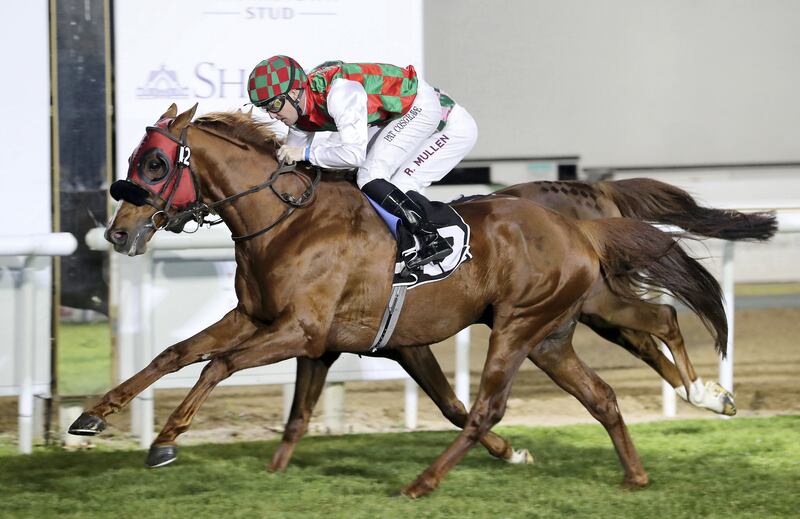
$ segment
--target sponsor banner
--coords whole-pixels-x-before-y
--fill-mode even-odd
[[[48,233],[52,231],[51,209],[50,96],[50,70],[48,4],[43,0],[27,2],[0,2],[0,45],[3,49],[4,78],[0,83],[3,122],[0,126],[0,149],[3,158],[2,173],[4,214],[10,216],[0,220],[0,235],[19,235]]]
[[[403,1],[402,10],[394,0],[140,0],[115,3],[115,94],[117,177],[124,178],[127,171],[127,158],[143,136],[145,126],[152,124],[173,101],[181,111],[199,102],[198,114],[212,111],[237,109],[247,103],[246,80],[253,67],[261,60],[275,54],[294,56],[307,70],[327,60],[387,62],[403,66],[411,64],[422,73],[422,0]],[[286,132],[282,124],[275,123],[277,132]]]
[[[0,46],[3,50],[4,75],[0,85],[0,98],[2,102],[2,123],[0,127],[0,154],[2,158],[0,177],[3,187],[3,217],[0,221],[0,236],[20,236],[52,232],[50,90],[50,66],[48,1],[35,0],[25,2],[0,2]],[[17,327],[20,300],[18,268],[22,265],[20,257],[0,257],[0,387],[0,396],[19,395],[24,375],[18,369],[20,331]],[[50,390],[50,362],[51,342],[50,338],[52,275],[50,258],[38,258],[33,264],[33,319],[36,324],[32,334],[33,395],[48,395]]]

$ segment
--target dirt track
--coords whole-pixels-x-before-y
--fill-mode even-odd
[[[735,396],[740,415],[749,416],[767,414],[800,413],[800,349],[796,345],[800,332],[800,308],[737,310],[735,325]],[[202,409],[190,430],[181,439],[182,443],[275,438],[282,429],[282,395],[280,386],[218,388]],[[628,423],[661,418],[661,382],[652,370],[620,348],[601,339],[587,328],[579,326],[573,342],[580,357],[614,388],[624,417]],[[544,373],[529,362],[524,364],[515,381],[503,424],[553,425],[594,421],[576,400],[559,389]],[[401,431],[404,425],[403,382],[347,383],[346,421],[348,432]],[[707,380],[717,380],[718,361],[708,334],[696,318],[680,313],[680,320],[690,357],[700,375]],[[471,395],[475,394],[486,349],[488,330],[484,327],[473,327],[471,353]],[[425,395],[420,392],[418,429],[446,429],[451,427]],[[156,421],[159,428],[185,395],[185,390],[164,390],[156,392]],[[0,399],[0,433],[7,435],[16,432],[16,399]],[[110,418],[110,427],[99,442],[129,440],[127,412]],[[452,380],[454,344],[451,340],[436,346],[434,350],[445,371]],[[678,402],[678,418],[713,417],[712,413]],[[311,428],[313,434],[326,434],[320,401]]]

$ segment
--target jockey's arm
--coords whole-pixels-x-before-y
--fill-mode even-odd
[[[367,95],[361,83],[341,78],[337,78],[332,84],[327,99],[327,108],[337,127],[337,138],[320,142],[311,142],[309,149],[310,163],[326,168],[341,169],[357,168],[361,166],[366,158],[368,138],[368,126]]]
[[[304,148],[309,145],[312,139],[312,134],[289,126],[288,131],[284,145],[287,146],[299,147]]]

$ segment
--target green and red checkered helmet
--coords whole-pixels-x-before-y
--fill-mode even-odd
[[[260,106],[275,97],[288,92],[293,89],[303,89],[307,81],[307,77],[301,66],[293,59],[287,56],[277,55],[260,62],[250,74],[248,81],[248,91],[251,102],[256,106]]]

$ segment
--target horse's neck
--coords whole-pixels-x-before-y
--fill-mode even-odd
[[[216,211],[229,228],[234,236],[246,235],[259,230],[278,220],[287,206],[267,187],[240,197],[235,197],[269,180],[270,176],[278,167],[277,162],[264,154],[251,151],[246,156],[235,151],[225,154],[213,149],[206,149],[197,154],[202,157],[203,166],[198,179],[203,201],[210,205],[222,202]],[[275,189],[279,192],[284,179],[276,181]],[[230,197],[237,198],[226,201]]]

